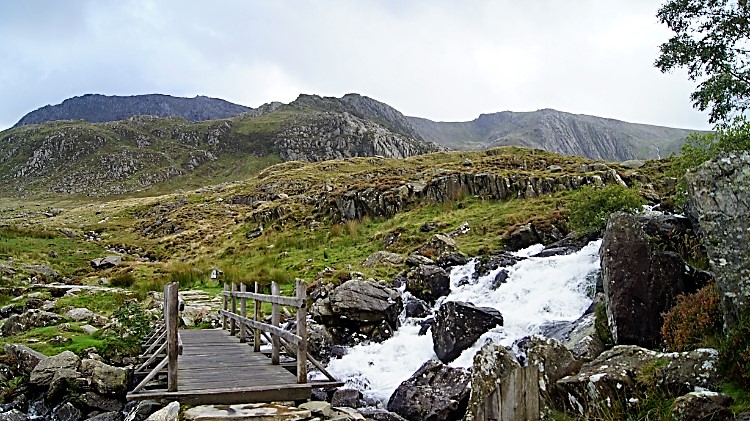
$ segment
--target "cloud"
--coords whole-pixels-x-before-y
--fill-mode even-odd
[[[706,129],[706,116],[693,110],[688,98],[693,87],[682,74],[662,75],[652,65],[660,45],[670,33],[656,22],[657,2],[642,0],[560,2],[551,0],[520,2],[510,0],[461,2],[435,1],[254,1],[230,0],[215,4],[193,0],[177,1],[130,0],[121,2],[75,1],[61,4],[33,0],[0,4],[0,84],[6,92],[0,100],[0,127],[7,127],[31,110],[78,94],[94,93],[129,95],[155,92],[182,96],[209,95],[255,107],[273,100],[288,102],[301,92],[337,96],[354,91],[381,100],[408,114],[439,120],[470,120],[484,112],[533,110],[546,107],[645,123]]]

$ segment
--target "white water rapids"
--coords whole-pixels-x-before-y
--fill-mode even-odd
[[[449,365],[457,367],[471,367],[474,354],[489,340],[510,347],[516,340],[539,332],[539,327],[550,322],[573,321],[580,317],[591,303],[590,293],[594,287],[595,277],[591,276],[599,270],[598,250],[602,241],[594,241],[575,254],[549,257],[531,257],[506,268],[510,274],[506,282],[493,291],[490,286],[501,267],[474,281],[471,277],[476,261],[453,268],[450,274],[451,282],[451,293],[435,305],[433,312],[445,301],[459,301],[470,302],[479,307],[491,307],[501,311],[505,324],[488,332]],[[408,319],[402,314],[402,324],[391,338],[381,343],[362,344],[348,349],[346,356],[331,361],[327,368],[334,376],[347,382],[346,387],[358,389],[367,397],[385,403],[401,382],[407,379],[427,360],[437,358],[434,352],[431,333],[418,337],[421,319]],[[523,256],[529,256],[541,251],[542,246],[533,246],[516,254]],[[469,277],[470,283],[462,284],[461,279]]]

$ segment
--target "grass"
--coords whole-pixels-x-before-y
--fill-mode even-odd
[[[60,325],[35,328],[15,336],[0,338],[0,344],[4,345],[12,343],[17,343],[26,345],[35,350],[49,356],[68,350],[80,355],[88,348],[99,348],[104,345],[104,340],[95,335],[89,335],[80,330],[80,323],[68,323]],[[54,343],[53,338],[65,338],[59,343]]]
[[[90,291],[71,296],[65,296],[57,299],[55,306],[55,310],[62,314],[71,309],[76,308],[86,308],[94,312],[105,316],[109,316],[118,308],[124,304],[127,299],[131,298],[129,293],[121,292],[96,292]]]

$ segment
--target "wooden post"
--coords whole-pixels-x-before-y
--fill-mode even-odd
[[[178,283],[174,282],[165,286],[165,297],[168,297],[165,315],[167,326],[167,346],[168,368],[168,391],[171,392],[177,391],[178,357],[179,352],[178,335]]]
[[[307,338],[306,319],[307,315],[306,304],[306,285],[305,281],[297,278],[295,287],[296,291],[296,298],[302,299],[302,304],[297,310],[297,335],[301,338],[297,352],[297,369],[298,383],[307,383]]]
[[[272,334],[272,352],[271,361],[273,365],[278,365],[280,361],[280,345],[279,338],[276,334]],[[279,309],[279,305],[273,302],[272,307],[272,325],[275,327],[279,327],[280,315]],[[280,288],[278,284],[274,280],[272,283],[272,295],[275,296],[280,295]]]
[[[228,310],[228,297],[225,295],[223,295],[223,310]],[[228,326],[227,325],[227,319],[228,319],[226,315],[223,315],[222,320],[222,329],[226,330]],[[229,290],[229,287],[227,283],[226,284],[225,282],[223,291],[226,292]]]
[[[260,352],[260,347],[261,343],[260,336],[261,338],[261,333],[260,329],[254,328],[254,334],[253,338],[254,342],[253,344],[254,352]],[[256,299],[254,302],[254,313],[253,320],[257,322],[260,320],[261,303]],[[255,293],[260,293],[260,285],[256,280],[255,285]]]
[[[236,315],[237,311],[237,302],[235,294],[236,292],[236,284],[232,281],[231,288],[231,313]],[[230,335],[235,336],[237,332],[237,322],[233,317],[230,321]]]
[[[239,339],[241,343],[245,343],[247,341],[246,336],[246,326],[244,322],[245,321],[241,321],[239,325]],[[240,314],[244,320],[246,316],[246,298],[242,297],[240,300]],[[246,286],[243,282],[240,285],[240,292],[246,292]]]

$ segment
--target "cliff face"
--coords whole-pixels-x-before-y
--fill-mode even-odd
[[[669,156],[673,152],[677,152],[684,139],[694,131],[647,125],[628,123],[616,120],[590,116],[572,114],[546,109],[528,113],[506,112],[480,115],[477,119],[469,122],[434,122],[426,119],[410,117],[408,118],[422,138],[457,150],[474,150],[509,145],[541,148],[552,152],[613,161],[622,161],[632,159],[652,159]]]
[[[80,120],[90,122],[106,122],[122,120],[133,116],[148,115],[163,117],[181,117],[190,121],[200,121],[222,119],[251,111],[251,108],[236,104],[220,99],[198,96],[194,98],[182,98],[156,94],[128,96],[108,96],[96,94],[90,94],[71,98],[56,105],[47,105],[25,115],[14,127],[48,122],[58,120]]]

